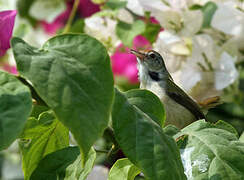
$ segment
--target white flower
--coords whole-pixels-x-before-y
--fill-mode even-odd
[[[65,2],[63,1],[49,1],[38,0],[34,1],[30,8],[29,13],[31,16],[38,20],[44,20],[48,22],[49,23],[53,22],[57,16],[61,14],[66,9]]]
[[[169,6],[164,4],[162,1],[158,0],[149,0],[151,1],[145,0],[139,0],[140,6],[142,6],[144,10],[145,11],[149,11],[153,17],[154,17],[159,21],[160,25],[166,29],[168,29],[179,28],[181,25],[181,18],[179,12]]]
[[[17,0],[0,0],[0,11],[8,10],[12,10],[16,9],[16,4]]]
[[[117,46],[120,41],[118,39],[115,32],[115,28],[117,23],[116,21],[107,17],[91,16],[93,17],[87,18],[85,20],[85,32],[90,35],[96,38],[102,42],[108,49],[110,49]]]
[[[173,33],[174,32],[166,31],[167,30],[160,32],[157,40],[154,45],[154,49],[160,53],[161,54],[162,54],[168,70],[172,73],[180,69],[181,65],[185,59],[187,55],[190,55],[190,51],[185,42],[185,41],[178,36]]]
[[[120,9],[118,12],[117,16],[119,20],[125,22],[129,24],[132,24],[133,22],[133,18],[130,12],[125,9]]]
[[[235,36],[243,36],[244,32],[244,13],[241,11],[235,8],[235,3],[231,2],[226,2],[224,3],[218,3],[217,5],[218,7],[215,13],[211,22],[211,26],[227,34],[229,34]]]
[[[127,5],[126,7],[134,13],[138,15],[143,16],[144,14],[144,10],[140,3],[139,4],[139,0],[127,0]]]
[[[37,28],[35,29],[31,27],[30,28],[29,26],[28,31],[23,38],[25,41],[35,47],[41,47],[48,39],[52,37],[53,36],[51,36],[44,32],[44,30],[40,28]]]
[[[236,61],[236,57],[234,58],[226,52],[221,48],[217,46],[210,36],[205,34],[195,36],[193,43],[192,55],[187,58],[186,62],[179,71],[177,76],[176,82],[196,100],[201,101],[207,98],[220,95],[222,90],[234,82],[238,78],[238,73],[234,63]]]
[[[224,51],[221,55],[221,57],[215,69],[215,87],[217,90],[221,90],[225,88],[234,82],[237,78],[238,77],[238,73],[236,69],[234,64],[236,57],[234,58],[227,53],[225,52]]]
[[[183,26],[181,29],[181,31],[179,33],[183,36],[192,36],[196,34],[201,28],[203,21],[203,16],[202,11],[198,10],[190,11],[191,10],[186,10],[181,13]]]

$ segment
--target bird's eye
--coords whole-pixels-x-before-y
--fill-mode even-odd
[[[152,58],[155,58],[157,56],[153,53],[152,53],[148,55]]]

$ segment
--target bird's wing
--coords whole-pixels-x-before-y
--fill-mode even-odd
[[[200,109],[196,102],[191,98],[179,87],[172,81],[170,80],[168,80],[168,85],[166,89],[166,94],[175,101],[179,104],[183,106],[189,110],[196,118],[197,120],[200,119],[206,119],[204,114],[203,113]]]

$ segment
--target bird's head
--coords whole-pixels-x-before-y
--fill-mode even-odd
[[[144,53],[145,52],[141,52],[131,49],[131,53],[135,55],[136,55],[137,59],[139,64],[143,65],[150,71],[157,72],[162,70],[165,69],[165,64],[163,59],[161,55],[157,52],[153,50],[150,50]]]
[[[150,50],[146,52],[142,52],[131,49],[131,53],[135,55],[136,55],[138,63],[139,68],[138,66],[140,77],[143,73],[143,75],[149,75],[154,80],[164,79],[167,78],[171,78],[167,70],[162,56],[157,52],[153,50]]]

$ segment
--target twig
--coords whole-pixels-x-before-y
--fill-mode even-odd
[[[70,14],[67,22],[64,28],[63,33],[64,34],[69,32],[70,28],[76,13],[79,3],[80,0],[75,0]]]

